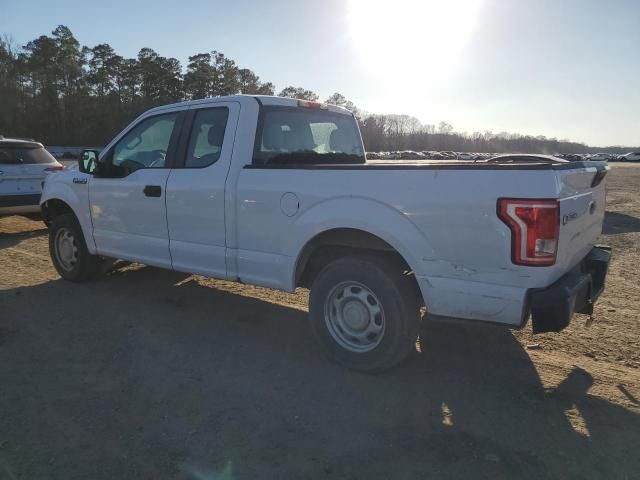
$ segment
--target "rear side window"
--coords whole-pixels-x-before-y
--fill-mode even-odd
[[[355,119],[351,116],[318,109],[271,107],[263,107],[261,115],[261,123],[257,137],[253,160],[255,164],[316,164],[365,163],[365,157]]]
[[[0,147],[0,164],[11,164],[15,165],[26,164],[43,164],[54,163],[55,159],[48,151],[41,147],[28,148]]]
[[[216,162],[219,158],[221,153],[228,117],[229,111],[227,107],[218,107],[216,108],[198,110],[194,118],[185,163],[185,168],[201,168],[206,167]]]

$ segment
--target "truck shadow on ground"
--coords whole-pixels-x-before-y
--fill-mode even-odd
[[[606,211],[602,234],[614,234],[627,233],[640,232],[640,219],[630,215],[617,212]]]
[[[0,232],[0,250],[6,248],[13,247],[21,242],[32,238],[41,237],[47,234],[47,230],[46,226],[42,223],[42,228],[34,230],[21,231],[8,233],[4,232]]]
[[[425,323],[419,350],[401,367],[381,375],[358,374],[330,363],[319,352],[309,331],[305,312],[258,299],[203,286],[181,274],[149,268],[116,271],[94,283],[74,284],[58,281],[0,292],[1,331],[10,332],[0,343],[0,473],[14,478],[365,478],[369,479],[440,478],[632,478],[640,467],[640,418],[635,413],[588,394],[593,378],[577,367],[550,389],[545,389],[531,360],[507,329]]]

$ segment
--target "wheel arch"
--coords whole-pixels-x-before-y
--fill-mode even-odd
[[[87,190],[77,192],[61,181],[53,181],[51,184],[47,183],[40,202],[40,206],[45,224],[49,225],[55,216],[66,213],[72,213],[78,221],[81,227],[89,253],[96,254],[96,247],[93,239],[91,214],[89,209],[88,194]]]
[[[383,238],[370,232],[356,228],[337,227],[320,232],[310,239],[301,250],[296,261],[294,282],[294,286],[309,288],[317,275],[325,265],[332,261],[345,256],[376,257],[387,263],[392,265],[409,277],[415,286],[416,293],[421,300],[419,286],[414,277],[412,268],[407,260],[396,248]]]
[[[73,210],[71,206],[65,201],[58,198],[51,198],[44,201],[40,206],[43,220],[48,227],[53,220],[53,219],[62,214],[70,213],[77,217],[77,214]]]
[[[285,237],[283,244],[283,252],[293,252],[290,275],[286,281],[292,289],[298,284],[305,266],[310,258],[310,252],[323,245],[333,245],[394,253],[417,275],[424,275],[424,258],[434,258],[435,254],[427,237],[411,220],[410,216],[393,206],[373,198],[353,196],[341,196],[322,201],[303,211],[289,228],[293,234]]]

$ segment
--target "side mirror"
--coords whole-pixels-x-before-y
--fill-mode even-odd
[[[84,150],[80,158],[78,163],[80,172],[85,173],[92,174],[97,164],[99,152],[96,150]]]

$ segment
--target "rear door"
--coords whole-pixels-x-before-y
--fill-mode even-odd
[[[225,184],[231,163],[236,129],[240,110],[239,102],[217,102],[203,106],[195,106],[190,110],[185,122],[176,161],[167,181],[167,220],[173,269],[227,279],[225,217]]]

